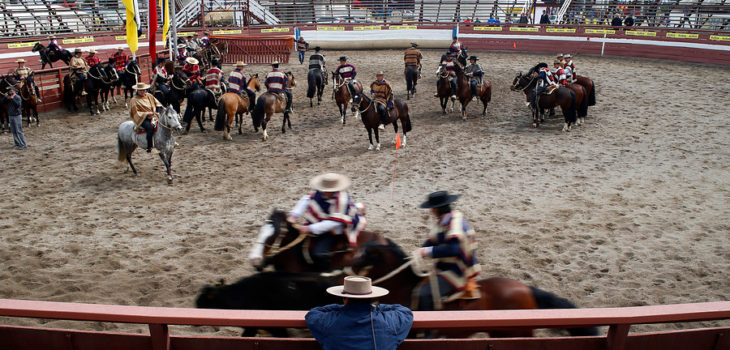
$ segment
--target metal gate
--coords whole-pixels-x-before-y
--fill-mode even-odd
[[[249,36],[243,37],[219,36],[215,36],[218,40],[226,42],[228,46],[228,53],[222,56],[223,63],[227,63],[232,64],[238,61],[242,61],[248,64],[269,64],[275,61],[282,63],[288,63],[293,46],[294,39],[290,36],[282,37],[253,37]]]

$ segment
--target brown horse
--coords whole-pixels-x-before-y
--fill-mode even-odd
[[[437,94],[440,100],[440,104],[442,109],[442,116],[445,116],[447,112],[446,110],[451,94],[450,76],[448,71],[444,69],[439,71],[437,85]],[[449,109],[449,113],[454,112],[455,99],[451,99],[451,106]]]
[[[359,112],[362,117],[362,122],[367,130],[370,144],[368,150],[372,150],[374,146],[376,150],[380,150],[379,132],[378,127],[380,123],[380,116],[377,110],[376,102],[364,94],[359,94],[353,99],[352,110],[353,114]],[[407,103],[400,99],[394,97],[394,108],[389,113],[388,120],[388,124],[392,123],[396,134],[398,133],[398,128],[397,121],[400,120],[403,131],[402,145],[406,146],[406,134],[412,130],[412,128]],[[373,145],[372,134],[374,130],[377,146]]]
[[[595,87],[594,82],[590,78],[583,76],[578,76],[574,76],[576,84],[582,85],[585,89],[587,93],[588,98],[587,99],[587,105],[592,106],[596,104],[595,95]]]
[[[351,266],[351,272],[372,278],[374,284],[389,290],[389,294],[378,299],[383,304],[400,304],[417,311],[417,295],[415,291],[428,281],[428,275],[415,271],[415,261],[406,255],[401,248],[388,239],[386,244],[382,240],[367,243],[359,249]],[[458,299],[441,304],[443,309],[452,310],[488,310],[573,308],[577,307],[568,301],[553,294],[508,278],[498,277],[477,280],[479,297],[470,299]],[[532,329],[524,329],[509,331],[485,330],[445,330],[441,333],[450,337],[467,337],[473,333],[480,331],[489,331],[491,337],[511,337],[532,336]],[[597,328],[576,328],[567,330],[574,336],[587,336],[598,335]]]
[[[37,127],[40,125],[37,108],[38,103],[37,101],[39,97],[35,93],[32,82],[32,77],[29,76],[26,81],[22,83],[20,90],[20,95],[23,101],[22,103],[23,115],[27,118],[28,126],[30,127],[34,119]]]
[[[536,96],[537,76],[537,67],[530,69],[527,75],[518,74],[514,79],[510,89],[513,91],[523,91],[526,97],[526,104],[532,109],[533,124],[533,128],[537,128],[540,122],[544,120],[544,110],[560,106],[563,113],[565,122],[563,131],[569,131],[577,119],[576,114],[577,99],[575,93],[570,89],[561,86],[549,94],[539,96],[539,103],[535,108],[532,103],[538,96]]]
[[[265,141],[268,139],[268,135],[266,127],[268,123],[275,113],[283,113],[282,129],[282,133],[285,133],[287,124],[291,130],[290,112],[286,110],[286,103],[285,98],[280,98],[276,93],[266,92],[257,99],[252,115],[253,123],[255,131],[258,132],[258,127],[261,126],[263,135],[261,140]],[[297,85],[294,76],[291,72],[286,72],[287,78],[287,84],[286,89],[288,90]]]
[[[407,90],[407,99],[410,100],[411,96],[415,96],[416,92],[416,88],[419,77],[419,70],[417,66],[406,66],[404,72],[406,82]]]
[[[230,134],[234,118],[238,126],[238,134],[242,134],[243,115],[252,111],[248,94],[244,92],[240,94],[229,92],[222,95],[219,102],[214,128],[217,131],[223,131],[223,138],[226,140],[232,140]],[[250,90],[260,91],[260,84],[258,78],[258,74],[255,74],[250,77],[246,87]]]
[[[577,121],[576,125],[582,125],[584,120],[587,115],[588,109],[588,96],[585,88],[581,85],[574,83],[570,84],[566,84],[565,87],[571,89],[576,95],[577,117]]]
[[[461,104],[461,112],[463,121],[467,119],[467,114],[466,109],[473,97],[471,92],[469,79],[465,75],[461,65],[458,62],[454,65],[457,77],[457,96]],[[491,100],[491,95],[492,87],[490,82],[486,78],[482,78],[482,85],[477,87],[478,96],[483,105],[483,109],[481,117],[486,117],[486,111],[488,104]]]
[[[311,241],[318,239],[309,234],[300,233],[296,226],[286,220],[287,216],[286,212],[274,210],[261,230],[256,242],[252,247],[249,257],[256,268],[260,271],[267,266],[272,265],[276,271],[297,273],[310,272],[322,272],[322,268],[313,263],[312,254],[314,245]],[[350,266],[358,247],[362,247],[369,242],[380,242],[386,244],[386,239],[375,233],[363,230],[358,236],[356,247],[351,247],[345,235],[339,235],[332,247],[330,262],[327,272]]]
[[[332,72],[333,86],[333,97],[335,101],[340,113],[342,124],[345,125],[346,123],[346,112],[348,105],[352,99],[351,95],[348,88],[347,82],[339,76]],[[359,92],[358,96],[363,90],[362,84],[358,81],[354,81],[353,84],[354,88]],[[355,116],[356,120],[358,117],[358,113]]]

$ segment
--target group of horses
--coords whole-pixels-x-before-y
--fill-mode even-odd
[[[367,231],[360,232],[355,247],[350,246],[343,234],[333,245],[328,268],[325,272],[311,260],[316,237],[300,232],[297,225],[287,222],[285,212],[275,210],[262,228],[252,248],[250,259],[259,272],[270,265],[274,271],[261,272],[242,279],[234,284],[226,285],[224,281],[203,287],[196,300],[196,306],[204,308],[239,309],[305,309],[341,301],[325,292],[327,287],[341,284],[345,275],[358,275],[370,277],[374,284],[388,289],[391,293],[379,299],[380,303],[400,304],[418,311],[416,291],[425,283],[429,283],[430,275],[418,266],[418,260],[407,254],[391,240],[378,233]],[[529,286],[515,280],[501,277],[491,277],[477,280],[479,296],[449,301],[442,304],[442,309],[451,310],[529,309],[563,308],[577,307],[567,300],[533,286]],[[522,329],[510,331],[484,329],[464,331],[439,330],[439,334],[454,337],[465,337],[476,331],[486,331],[493,337],[532,336],[532,329]],[[568,330],[571,335],[597,335],[597,328],[577,328]],[[256,335],[256,329],[246,329],[243,335]],[[286,335],[283,330],[272,330],[274,335]]]

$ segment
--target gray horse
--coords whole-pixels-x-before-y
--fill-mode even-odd
[[[171,107],[167,107],[159,118],[158,129],[155,133],[153,142],[156,149],[159,150],[159,155],[166,167],[168,184],[173,184],[173,179],[171,172],[171,158],[174,151],[174,140],[173,129],[180,132],[182,129],[177,112]],[[118,160],[121,162],[127,161],[128,166],[127,172],[130,167],[136,176],[137,172],[130,157],[137,147],[147,149],[146,134],[136,134],[134,122],[130,120],[125,122],[120,125],[118,135]]]

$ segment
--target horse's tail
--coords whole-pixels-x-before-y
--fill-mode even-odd
[[[133,150],[127,145],[122,141],[120,136],[119,133],[117,138],[118,154],[118,161],[123,162],[125,162],[127,158],[127,155],[131,153]]]
[[[410,117],[407,104],[403,103],[403,110],[406,114],[405,119],[405,123],[401,123],[403,124],[403,128],[404,134],[411,131],[412,130],[412,126]]]
[[[183,117],[183,122],[188,123],[192,123],[193,116],[194,110],[194,103],[190,103],[190,100],[189,103],[187,103],[185,111]]]
[[[575,92],[570,89],[567,89],[569,92],[571,99],[570,106],[565,113],[565,121],[568,123],[574,124],[577,120],[576,112],[577,108],[577,98]]]
[[[317,83],[316,75],[322,75],[317,73],[315,69],[310,69],[307,76],[308,86],[307,93],[307,97],[309,98],[313,98],[315,94],[316,88],[318,84]]]
[[[262,95],[258,97],[254,109],[252,113],[252,121],[255,128],[258,128],[261,124],[264,117],[265,111],[264,112],[265,106],[265,98],[266,94],[262,94]]]
[[[225,98],[221,98],[219,102],[215,120],[214,129],[217,131],[223,131],[224,129],[227,115],[226,108],[226,100]]]
[[[595,93],[595,85],[593,81],[591,79],[591,90],[589,94],[588,101],[588,106],[592,106],[596,104]]]
[[[576,308],[578,307],[566,299],[557,296],[551,293],[529,285],[529,287],[535,299],[539,309],[561,309]],[[598,327],[582,327],[580,328],[571,328],[567,329],[572,336],[598,336]]]
[[[583,88],[583,98],[579,107],[579,108],[578,116],[583,117],[587,116],[588,110],[589,101],[589,97],[586,90],[582,85],[578,85],[582,90]]]

